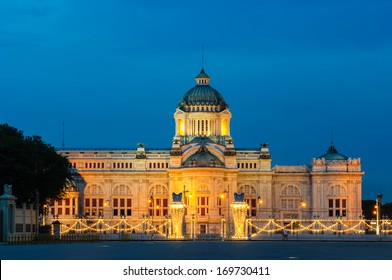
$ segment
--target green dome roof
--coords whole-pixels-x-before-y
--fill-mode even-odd
[[[326,160],[346,160],[349,158],[339,153],[333,144],[332,142],[331,145],[326,153],[318,157],[319,158],[324,158]]]
[[[218,107],[213,111],[218,111],[220,112],[228,108],[228,106],[222,96],[219,92],[209,85],[209,76],[204,72],[203,68],[200,73],[196,78],[197,85],[191,89],[185,94],[180,102],[177,107],[178,108],[184,111],[190,111],[188,107],[191,106],[214,106]],[[197,111],[204,111],[201,107]]]
[[[183,166],[184,167],[223,167],[225,166],[223,162],[218,159],[220,158],[218,158],[210,152],[208,150],[204,144],[205,143],[203,143],[198,151],[189,157],[188,159],[184,161]]]

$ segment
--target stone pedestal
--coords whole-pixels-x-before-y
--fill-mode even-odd
[[[172,223],[172,235],[169,237],[176,239],[183,238],[182,230],[183,224],[183,219],[185,207],[185,204],[182,202],[175,202],[175,201],[170,204],[169,209],[170,207],[170,212]]]
[[[7,241],[9,236],[15,232],[15,213],[16,207],[15,200],[16,202],[16,197],[12,195],[12,186],[8,185],[4,185],[4,194],[0,198],[0,227],[1,225],[0,234],[0,241]]]
[[[241,239],[246,238],[245,225],[246,222],[247,206],[246,202],[234,202],[231,206],[234,222],[234,227],[235,231],[234,238],[238,238]]]
[[[60,239],[61,237],[61,224],[57,219],[56,221],[52,223],[53,230],[53,234],[55,239]]]

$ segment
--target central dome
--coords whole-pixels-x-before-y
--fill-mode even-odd
[[[178,108],[186,112],[195,111],[212,111],[219,112],[223,111],[229,107],[220,93],[209,85],[210,78],[205,72],[203,67],[200,73],[196,78],[195,77],[197,85],[191,89],[185,94],[180,102],[177,107]]]

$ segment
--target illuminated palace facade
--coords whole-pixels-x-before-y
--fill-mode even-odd
[[[187,92],[177,106],[174,114],[175,124],[175,132],[171,149],[146,149],[143,144],[138,144],[137,149],[63,149],[58,152],[67,157],[73,167],[79,174],[73,186],[69,188],[64,199],[51,205],[49,210],[51,214],[65,218],[79,217],[130,218],[143,218],[147,216],[158,220],[170,214],[169,206],[172,201],[172,193],[183,193],[186,206],[185,215],[186,231],[190,230],[189,226],[193,219],[196,233],[218,233],[222,219],[232,215],[228,207],[233,201],[233,194],[243,192],[248,206],[247,215],[251,218],[266,219],[271,218],[282,219],[299,218],[297,219],[326,218],[358,219],[362,213],[361,204],[362,173],[360,159],[349,158],[339,153],[332,143],[326,153],[313,159],[310,165],[294,166],[271,166],[271,156],[267,144],[262,144],[260,149],[237,149],[233,144],[230,127],[231,114],[228,106],[221,94],[210,85],[210,78],[203,69],[196,78],[196,85]]]

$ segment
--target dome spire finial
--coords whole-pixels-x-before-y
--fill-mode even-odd
[[[202,42],[202,72],[204,72],[204,45]]]

